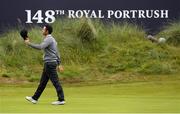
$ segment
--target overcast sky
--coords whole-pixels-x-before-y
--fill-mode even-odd
[[[53,9],[92,9],[96,10],[99,9],[105,10],[110,9],[165,9],[169,10],[169,12],[170,16],[168,20],[175,20],[179,18],[180,16],[180,0],[1,0],[0,7],[0,15],[1,13],[0,20],[0,26],[5,25],[12,25],[17,22],[17,18],[19,18],[24,21],[26,18],[26,14],[24,10],[29,9],[29,10],[33,10],[35,11],[40,9],[44,10]],[[157,26],[158,24],[158,26],[167,21],[167,19],[165,20],[155,20],[151,19],[153,20],[139,20],[137,21],[142,21],[142,23],[148,27],[153,28]]]

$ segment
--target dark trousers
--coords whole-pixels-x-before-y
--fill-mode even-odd
[[[38,100],[45,88],[47,84],[49,79],[50,79],[54,86],[56,90],[58,98],[59,101],[63,101],[64,99],[64,95],[63,90],[58,78],[57,69],[56,71],[57,63],[55,62],[48,62],[44,64],[43,72],[41,78],[40,83],[35,93],[32,97],[33,99]]]

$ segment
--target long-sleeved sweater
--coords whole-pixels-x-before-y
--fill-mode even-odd
[[[56,62],[56,60],[59,66],[60,64],[60,55],[58,51],[57,44],[56,40],[52,37],[53,36],[49,34],[49,35],[46,36],[41,44],[37,44],[31,43],[28,44],[29,46],[35,49],[41,50],[45,50],[44,51],[43,61],[46,63],[47,62]]]

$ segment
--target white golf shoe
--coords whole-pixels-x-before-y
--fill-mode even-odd
[[[63,105],[67,102],[63,101],[55,101],[50,104],[54,105]]]
[[[35,100],[31,97],[27,96],[24,98],[34,104],[38,103],[37,102],[37,100]]]

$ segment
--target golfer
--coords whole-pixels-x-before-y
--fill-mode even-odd
[[[44,39],[42,43],[40,44],[35,44],[30,42],[28,37],[25,41],[25,42],[27,45],[35,49],[42,50],[44,50],[44,56],[43,58],[44,62],[44,66],[42,74],[40,81],[40,83],[36,91],[32,97],[30,96],[26,96],[26,99],[34,104],[36,104],[38,100],[41,95],[47,84],[49,79],[50,79],[54,86],[56,90],[58,98],[58,100],[54,102],[51,103],[54,105],[64,105],[65,103],[64,95],[63,90],[58,78],[57,69],[57,65],[60,72],[64,69],[62,68],[64,67],[60,66],[60,57],[58,52],[57,43],[55,39],[53,38],[51,34],[53,30],[51,26],[49,25],[45,25],[42,30],[42,34],[44,35]]]

